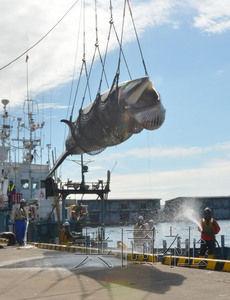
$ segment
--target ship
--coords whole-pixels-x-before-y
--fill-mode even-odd
[[[0,189],[0,231],[12,229],[9,222],[13,211],[19,204],[19,203],[24,198],[28,205],[28,213],[32,219],[37,219],[39,215],[45,217],[44,209],[48,210],[46,198],[45,191],[44,180],[49,171],[49,161],[42,163],[42,149],[41,132],[45,125],[44,121],[40,122],[36,122],[36,113],[34,111],[34,101],[28,98],[24,101],[24,112],[22,117],[20,116],[17,117],[9,114],[8,109],[10,102],[8,99],[2,99],[1,104],[3,105],[0,123],[0,166],[1,170]]]

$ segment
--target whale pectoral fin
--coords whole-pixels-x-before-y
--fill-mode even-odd
[[[68,120],[64,119],[63,119],[60,121],[68,125],[71,133],[72,135],[73,137],[74,135],[74,127],[72,122]]]
[[[54,165],[49,172],[46,178],[50,177],[61,164],[65,159],[68,155],[69,155],[71,154],[67,151],[65,151],[57,160]]]
[[[66,124],[70,127],[72,127],[72,122],[68,120],[64,119],[63,119],[60,121]]]

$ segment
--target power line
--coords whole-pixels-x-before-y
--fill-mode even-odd
[[[19,59],[36,46],[50,34],[57,26],[65,17],[73,8],[79,1],[80,0],[76,0],[71,6],[65,13],[51,29],[43,36],[36,42],[30,47],[27,49],[22,53],[14,59],[12,60],[8,63],[0,68],[0,71],[6,68]]]

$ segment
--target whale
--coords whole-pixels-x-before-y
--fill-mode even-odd
[[[108,147],[114,146],[124,142],[134,134],[140,133],[143,129],[150,130],[156,130],[164,123],[166,111],[161,101],[160,95],[155,88],[148,76],[147,76],[123,82],[112,86],[112,88],[102,94],[98,94],[92,103],[79,111],[79,115],[75,121],[64,119],[60,121],[64,123],[69,127],[69,132],[65,144],[65,150],[56,161],[50,170],[47,177],[51,176],[54,172],[69,155],[77,155],[84,154],[95,155],[103,151]]]

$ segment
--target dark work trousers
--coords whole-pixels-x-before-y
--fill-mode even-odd
[[[207,250],[208,252],[209,256],[210,254],[214,254],[215,248],[215,240],[205,241],[207,240],[201,240],[200,252],[200,256],[204,256],[206,253]]]

